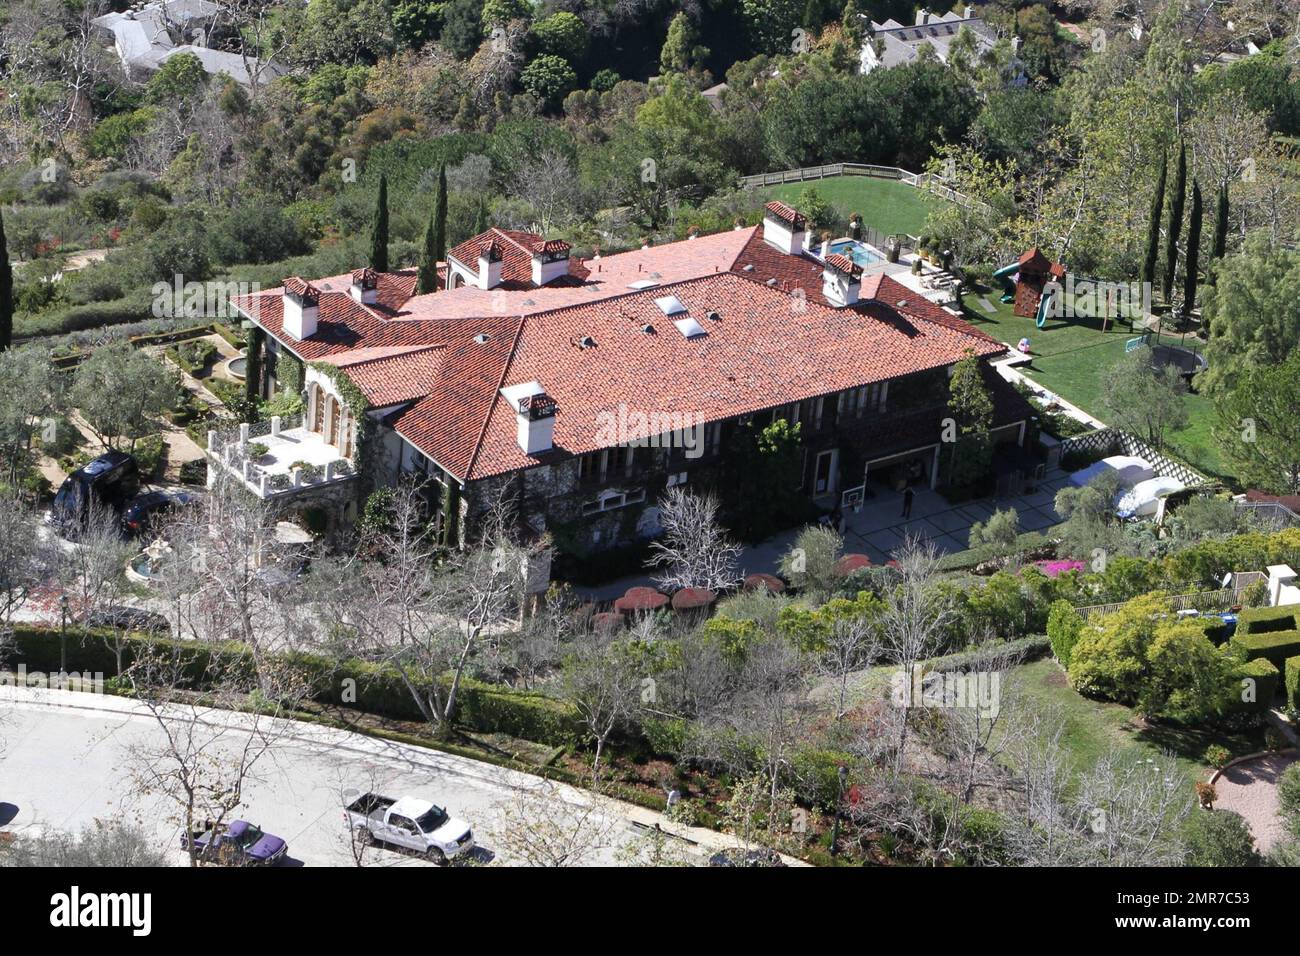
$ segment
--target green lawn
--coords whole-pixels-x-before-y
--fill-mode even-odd
[[[813,187],[825,199],[847,215],[856,212],[861,214],[866,225],[886,234],[905,233],[911,235],[920,235],[931,204],[939,201],[914,187],[898,181],[864,176],[841,176],[768,187],[770,197],[795,205],[804,188]]]
[[[1030,701],[1044,707],[1057,709],[1066,722],[1063,744],[1072,756],[1075,770],[1084,770],[1113,748],[1124,754],[1146,756],[1166,752],[1171,753],[1190,780],[1203,780],[1211,769],[1203,760],[1204,751],[1212,744],[1222,745],[1235,755],[1242,755],[1263,749],[1263,730],[1229,734],[1200,729],[1146,724],[1129,708],[1120,704],[1090,700],[1077,693],[1069,684],[1065,673],[1055,661],[1049,658],[1024,664],[1017,669],[1021,690]]]
[[[998,293],[991,292],[983,297],[995,308],[991,313],[984,309],[977,294],[967,294],[964,305],[966,317],[975,325],[999,340],[1013,345],[1023,336],[1030,338],[1033,361],[1020,369],[1035,381],[1104,421],[1107,417],[1101,403],[1105,371],[1124,356],[1125,342],[1136,336],[1124,321],[1112,322],[1104,333],[1099,320],[1089,318],[1051,319],[1040,331],[1032,319],[1013,315],[1011,304],[1000,303]],[[1170,434],[1168,443],[1172,451],[1211,477],[1222,475],[1225,466],[1210,433],[1215,414],[1212,403],[1201,394],[1188,394],[1186,398],[1191,418],[1186,428]],[[1161,341],[1173,341],[1173,337],[1164,335]]]

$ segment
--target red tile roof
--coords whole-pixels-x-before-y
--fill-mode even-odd
[[[765,206],[765,210],[784,222],[798,228],[806,228],[806,218],[794,208],[782,202],[774,200],[768,202]]]
[[[862,268],[849,257],[836,253],[825,256],[825,264],[842,273],[852,276],[861,274]]]
[[[348,295],[352,274],[318,280],[318,332],[301,341],[283,332],[280,289],[233,299],[237,307],[305,360],[326,360],[342,368],[376,407],[409,404],[386,419],[400,434],[461,480],[480,479],[599,448],[597,414],[626,410],[696,415],[699,422],[713,421],[951,364],[970,349],[983,356],[1002,352],[1004,346],[886,275],[864,277],[859,305],[837,310],[822,296],[822,264],[811,256],[789,256],[763,242],[761,228],[740,229],[587,261],[572,259],[567,279],[542,288],[514,285],[487,291],[466,287],[415,296],[415,270],[377,275],[377,303],[363,306]],[[501,387],[536,380],[559,404],[553,452],[529,458],[517,447],[515,413],[498,393]],[[687,339],[653,301],[671,292],[707,333]],[[496,241],[507,259],[524,255],[533,234],[494,230],[457,247]],[[796,306],[790,295],[798,288],[807,293]],[[630,288],[639,281],[653,284],[641,291]]]
[[[706,330],[704,335],[687,340],[654,302],[664,288],[631,294],[613,302],[571,308],[525,319],[501,381],[504,386],[537,380],[561,408],[554,427],[554,452],[530,458],[517,445],[515,413],[499,395],[493,402],[480,450],[462,479],[479,479],[610,445],[600,438],[602,414],[617,419],[621,408],[646,414],[682,414],[699,423],[722,420],[799,400],[951,364],[970,349],[983,356],[1001,353],[1002,346],[941,324],[902,315],[879,301],[841,310],[806,302],[801,310],[793,309],[789,295],[733,273],[673,284],[671,291]],[[431,436],[398,419],[396,430],[422,449]],[[572,343],[586,334],[595,338],[596,347],[583,349]],[[653,336],[640,331],[648,323],[657,329]],[[445,414],[425,418],[435,427]],[[706,318],[711,310],[720,314],[717,321]],[[424,400],[436,408],[437,397]]]
[[[381,408],[412,402],[428,394],[439,374],[446,346],[436,345],[426,347],[364,348],[327,358],[323,360],[346,371],[347,375],[365,394],[372,407]]]

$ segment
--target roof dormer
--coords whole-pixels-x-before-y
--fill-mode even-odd
[[[765,206],[763,226],[763,237],[766,242],[789,255],[799,255],[804,251],[807,234],[807,219],[792,207],[778,201],[770,201]]]
[[[823,273],[823,294],[831,306],[840,307],[855,305],[860,299],[862,268],[849,257],[837,253],[833,253],[825,257]]]
[[[285,333],[299,340],[308,338],[316,332],[318,325],[320,292],[316,287],[298,277],[290,277],[284,281],[282,301],[283,308],[282,325]]]
[[[544,286],[555,279],[568,274],[570,251],[570,244],[562,240],[538,241],[532,248],[532,281],[535,286]]]
[[[354,271],[351,275],[350,296],[359,303],[367,305],[374,304],[378,301],[378,273],[368,267]]]

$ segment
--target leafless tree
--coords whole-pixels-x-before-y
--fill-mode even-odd
[[[983,655],[960,674],[964,682],[981,681],[991,692],[986,700],[964,700],[942,709],[939,747],[948,760],[947,776],[954,795],[963,803],[970,804],[980,786],[1006,783],[1004,758],[1015,746],[1024,727],[1019,710],[1019,680],[1014,669],[1024,655],[1014,650]]]
[[[578,637],[570,647],[561,672],[560,693],[579,713],[595,749],[592,764],[592,785],[597,785],[602,754],[611,734],[634,716],[645,688],[654,688],[653,679],[648,678],[628,642],[618,635],[599,629],[593,629]],[[653,704],[653,692],[645,702]]]
[[[1062,740],[1066,724],[1058,711],[1038,715],[1038,733],[1016,746],[1012,761],[1019,769],[1023,787],[1022,813],[1011,816],[1008,836],[1020,861],[1025,865],[1128,866],[1179,865],[1184,855],[1179,835],[1181,825],[1193,808],[1191,790],[1175,761],[1166,755],[1145,757],[1110,751],[1084,772],[1075,775]]]
[[[595,862],[599,853],[613,844],[620,817],[604,798],[592,793],[577,794],[550,781],[543,780],[536,784],[517,787],[511,797],[496,807],[501,821],[491,832],[506,861],[527,866],[555,868],[588,865]]]
[[[35,833],[29,828],[8,841],[0,841],[0,867],[164,867],[170,865],[166,855],[135,821],[127,820],[106,821],[97,820],[77,833],[57,830]]]
[[[955,612],[946,598],[935,586],[939,576],[938,557],[933,544],[924,544],[909,537],[895,554],[898,564],[899,582],[885,594],[885,608],[881,617],[881,635],[884,659],[894,667],[898,679],[909,682],[916,666],[937,652]],[[903,771],[910,724],[910,712],[917,702],[906,699],[898,704],[894,732],[893,765],[896,776]]]
[[[425,719],[436,732],[446,732],[454,717],[459,689],[476,652],[499,653],[499,642],[513,630],[529,568],[548,547],[544,541],[525,546],[514,541],[512,512],[502,504],[490,510],[481,523],[483,532],[471,546],[459,552],[447,552],[439,543],[419,486],[407,484],[395,489],[383,526],[367,532],[356,553],[337,566],[327,593],[316,593],[322,613],[334,621],[331,637],[342,654],[393,665]]]
[[[117,515],[112,509],[93,498],[88,506],[84,522],[77,530],[75,542],[60,551],[59,579],[73,620],[85,623],[101,612],[120,607],[129,590],[125,571],[127,562],[134,549],[122,536]],[[122,675],[127,625],[118,623],[108,628],[108,636],[104,639],[115,656],[118,676]]]
[[[282,649],[288,639],[287,615],[301,586],[298,575],[303,556],[295,545],[285,544],[277,535],[278,514],[266,503],[254,496],[233,476],[222,473],[193,513],[194,520],[204,522],[205,530],[189,539],[191,566],[199,578],[198,610],[205,638],[234,640],[248,648],[259,672],[270,667],[268,659],[273,650]]]
[[[717,519],[719,504],[713,495],[697,495],[678,487],[669,490],[660,501],[659,521],[664,535],[652,543],[651,566],[660,569],[655,581],[666,591],[690,587],[718,591],[733,587],[741,581],[738,562],[741,546],[727,538]]]
[[[727,697],[699,716],[692,744],[693,755],[729,769],[733,773],[745,773],[757,765],[766,782],[770,808],[775,812],[782,780],[789,778],[792,753],[800,742],[806,739],[816,707],[808,698],[808,682],[802,655],[786,641],[771,635],[760,636],[748,645]]]
[[[125,673],[135,696],[147,709],[160,732],[129,748],[128,769],[136,793],[163,797],[171,806],[175,820],[187,835],[211,827],[219,833],[244,803],[245,787],[255,780],[270,754],[292,733],[293,722],[284,719],[308,693],[302,674],[282,661],[261,665],[254,676],[241,657],[227,654],[191,655],[178,648],[144,647]],[[189,845],[190,866],[199,864],[198,848]]]
[[[568,153],[555,148],[547,148],[523,161],[516,168],[514,193],[527,201],[537,214],[541,231],[546,234],[573,216],[581,188],[581,180]]]
[[[33,509],[20,498],[0,500],[0,635],[7,634],[12,626],[13,617],[24,607],[33,591],[47,576],[57,556],[55,549],[45,542],[38,531],[38,520]]]
[[[833,622],[824,647],[818,656],[818,667],[823,674],[834,682],[836,701],[835,719],[838,724],[849,710],[849,688],[852,678],[881,655],[881,637],[878,617],[865,615],[857,617],[838,619]]]
[[[276,59],[284,54],[292,43],[291,31],[283,29],[277,14],[282,5],[278,0],[227,0],[221,6],[221,12],[214,27],[230,24],[230,44],[241,57],[249,82],[248,87],[251,101],[256,102],[264,79]]]

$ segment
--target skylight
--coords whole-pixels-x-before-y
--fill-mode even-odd
[[[628,287],[635,290],[642,290],[652,288],[658,285],[658,281],[648,279],[640,280],[630,283]]]
[[[674,324],[682,335],[688,339],[706,335],[706,330],[700,325],[696,319],[688,317],[674,321]]]
[[[655,299],[655,303],[664,314],[668,316],[686,312],[686,308],[675,295],[670,295]]]

